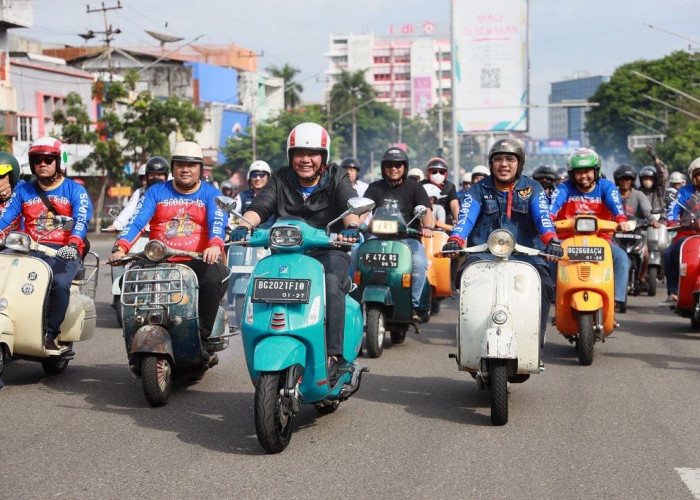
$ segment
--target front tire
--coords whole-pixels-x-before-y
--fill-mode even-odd
[[[648,296],[656,296],[658,280],[658,271],[659,271],[657,267],[650,267],[648,271],[647,283],[648,287]]]
[[[278,453],[284,450],[289,443],[292,435],[294,415],[291,409],[282,403],[280,391],[284,386],[285,376],[284,372],[262,373],[256,383],[254,406],[254,413],[256,433],[260,444],[268,453]]]
[[[392,342],[394,344],[400,344],[404,343],[406,336],[406,330],[396,331],[392,330],[390,333]]]
[[[582,366],[588,366],[592,364],[594,357],[594,337],[593,330],[594,312],[579,312],[578,318],[579,330],[577,341],[577,351],[579,362]]]
[[[172,385],[172,369],[170,361],[165,357],[160,357],[152,355],[144,355],[141,365],[141,375],[145,396],[149,404],[154,407],[164,406],[168,401]]]
[[[367,308],[366,335],[366,345],[369,358],[376,358],[380,357],[383,351],[383,344],[386,331],[385,328],[385,320],[383,311],[375,307]]]
[[[493,425],[505,425],[508,421],[508,390],[507,369],[506,360],[490,360],[489,375],[489,384],[491,400],[491,421]]]

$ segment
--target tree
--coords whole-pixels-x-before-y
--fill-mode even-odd
[[[61,138],[64,143],[73,144],[94,144],[98,138],[98,134],[93,130],[94,126],[80,95],[75,92],[69,92],[66,97],[65,105],[65,109],[58,109],[54,111],[53,116],[54,124],[60,127],[60,131],[53,131],[52,136]]]
[[[618,162],[629,161],[631,156],[627,150],[627,135],[647,135],[651,133],[648,126],[660,131],[669,138],[666,143],[658,145],[657,149],[662,157],[669,159],[676,168],[685,167],[679,163],[685,154],[677,155],[674,149],[680,142],[691,150],[700,150],[700,142],[695,143],[691,132],[684,132],[695,120],[681,113],[670,112],[667,125],[658,120],[654,120],[644,116],[640,112],[663,118],[669,109],[645,96],[666,102],[696,114],[700,114],[700,107],[695,103],[677,94],[634,73],[639,72],[693,96],[698,96],[698,91],[693,86],[693,77],[697,76],[700,66],[687,52],[676,52],[663,58],[649,61],[641,60],[626,64],[616,69],[609,82],[601,85],[589,101],[599,103],[598,107],[592,108],[587,114],[586,130],[589,134],[591,145],[604,156],[613,156]],[[634,157],[644,163],[648,163],[648,159],[642,160],[643,152],[637,152]],[[629,118],[645,123],[646,128],[637,124]],[[675,140],[676,136],[684,136],[682,140]]]
[[[290,110],[296,108],[300,102],[300,94],[304,89],[302,85],[294,80],[295,76],[301,71],[293,67],[286,63],[283,67],[279,68],[275,66],[271,66],[267,69],[273,76],[284,79],[284,105],[286,110]]]
[[[331,101],[330,106],[331,113],[338,121],[343,114],[350,113],[352,121],[351,143],[352,145],[352,156],[357,158],[357,115],[358,107],[364,105],[375,97],[376,93],[369,83],[365,79],[366,70],[360,70],[353,72],[349,72],[341,69],[341,73],[331,89],[330,96]]]

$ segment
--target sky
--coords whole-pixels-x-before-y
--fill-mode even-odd
[[[449,26],[450,0],[200,0],[120,0],[123,8],[108,12],[110,24],[123,32],[116,37],[116,45],[139,45],[157,43],[145,33],[145,29],[163,31],[183,37],[187,41],[204,34],[196,43],[233,43],[263,54],[259,59],[259,67],[282,66],[287,63],[300,70],[298,80],[305,88],[302,97],[305,101],[318,102],[323,100],[328,60],[323,55],[328,49],[329,34],[372,33],[376,35],[388,35],[390,27],[413,23],[419,26],[425,21]],[[547,104],[551,82],[569,78],[576,73],[585,72],[591,75],[612,74],[617,66],[636,60],[658,58],[677,50],[687,50],[691,41],[642,25],[647,23],[700,42],[700,0],[530,0],[530,104]],[[100,6],[100,2],[91,0],[34,0],[34,27],[30,29],[14,29],[13,33],[52,43],[80,46],[85,42],[76,35],[89,29],[104,30],[104,19],[101,13],[86,14],[86,3],[93,9]],[[547,138],[547,109],[531,109],[530,136]],[[116,6],[116,0],[104,0],[106,6]]]

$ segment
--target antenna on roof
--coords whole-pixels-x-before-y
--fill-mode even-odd
[[[183,37],[176,36],[165,33],[148,30],[145,30],[146,33],[160,42],[161,47],[163,47],[165,43],[171,43],[180,41],[184,39]],[[166,21],[164,28],[167,29],[168,24]]]

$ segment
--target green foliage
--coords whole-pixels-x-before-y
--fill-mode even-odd
[[[631,160],[627,145],[627,135],[647,135],[655,132],[632,122],[631,117],[667,135],[666,142],[657,146],[657,151],[670,167],[683,168],[688,165],[684,161],[692,151],[700,152],[700,143],[695,132],[697,121],[684,114],[674,111],[649,99],[645,95],[658,99],[696,114],[700,114],[700,106],[689,100],[632,72],[636,71],[696,97],[700,94],[693,86],[693,79],[700,76],[700,62],[686,52],[676,52],[663,58],[649,61],[642,60],[623,65],[616,70],[608,83],[601,85],[589,101],[599,103],[598,107],[592,108],[587,114],[586,130],[589,134],[591,145],[604,156],[614,156],[618,162]],[[636,113],[633,109],[661,118],[665,117],[668,109],[668,125]],[[641,164],[650,164],[649,158],[644,158],[643,151],[637,151],[633,157]]]
[[[61,127],[61,132],[52,131],[52,135],[61,137],[63,142],[71,144],[94,144],[98,137],[97,133],[92,130],[93,124],[80,95],[75,92],[69,92],[66,97],[65,108],[54,111],[53,116],[53,120],[56,125]]]
[[[268,67],[267,70],[275,77],[282,78],[284,81],[284,105],[286,110],[296,109],[300,102],[300,94],[304,89],[302,85],[294,80],[300,70],[289,65],[290,64],[285,64],[283,67],[279,68],[275,66]]]

